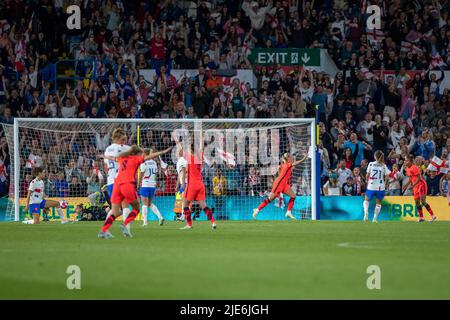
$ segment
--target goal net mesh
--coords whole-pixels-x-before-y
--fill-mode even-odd
[[[14,145],[14,125],[3,125],[11,155],[10,204],[7,209],[6,217],[14,221],[14,189],[19,188],[20,202],[20,220],[30,217],[25,210],[28,186],[32,178],[32,168],[41,167],[46,171],[45,194],[47,199],[67,200],[67,216],[76,217],[75,207],[80,204],[107,206],[107,200],[101,188],[107,184],[108,167],[103,157],[105,149],[112,143],[111,134],[115,128],[121,127],[128,133],[128,145],[136,144],[144,148],[151,148],[156,151],[164,149],[174,144],[173,136],[185,143],[195,142],[195,135],[202,129],[205,143],[205,157],[202,174],[206,189],[207,205],[212,209],[217,220],[247,220],[252,218],[252,210],[270,194],[273,182],[277,175],[281,157],[285,152],[298,159],[311,151],[311,123],[282,121],[278,122],[238,122],[178,121],[142,121],[138,119],[134,122],[78,121],[73,122],[45,121],[19,121],[19,145]],[[175,147],[172,152],[158,158],[157,189],[153,202],[166,220],[173,220],[181,210],[177,167],[178,153]],[[311,157],[307,159],[293,170],[291,185],[297,196],[292,213],[297,219],[311,219],[312,164]],[[281,195],[259,213],[258,219],[277,220],[285,219],[288,197]],[[19,184],[14,183],[15,148],[19,148]],[[201,220],[206,218],[194,202],[192,209],[194,217]],[[58,219],[57,212],[52,211],[46,213],[50,219]],[[149,212],[148,219],[155,221],[156,217]],[[91,199],[96,199],[99,203],[93,204]]]

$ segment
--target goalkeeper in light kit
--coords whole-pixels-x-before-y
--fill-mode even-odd
[[[258,207],[253,210],[253,218],[256,219],[260,211],[282,193],[288,195],[290,199],[287,206],[287,210],[286,217],[295,220],[297,219],[292,215],[292,209],[294,206],[296,195],[291,187],[291,179],[293,168],[297,166],[303,162],[306,158],[308,154],[304,154],[303,158],[294,162],[291,155],[287,153],[284,153],[281,159],[281,164],[278,171],[279,173],[277,179],[274,181],[271,193],[269,195]]]
[[[137,216],[139,213],[140,205],[138,195],[136,189],[136,174],[139,167],[143,162],[160,156],[170,151],[173,147],[168,148],[163,151],[152,153],[146,156],[144,156],[143,150],[137,146],[132,146],[129,151],[120,154],[117,158],[119,165],[119,170],[114,182],[114,189],[111,197],[112,213],[106,220],[98,236],[100,238],[108,239],[113,237],[111,233],[108,231],[117,217],[121,216],[120,208],[124,201],[128,206],[131,205],[133,209],[128,216],[120,226],[121,231],[125,237],[132,237],[130,231],[127,227]]]
[[[422,158],[419,156],[414,159],[414,156],[410,155],[406,160],[404,165],[406,166],[406,173],[410,180],[403,187],[403,192],[408,188],[409,184],[412,184],[413,195],[419,215],[419,219],[418,222],[424,222],[425,220],[423,215],[423,211],[422,206],[424,206],[430,214],[431,218],[430,223],[437,219],[432,210],[430,206],[426,201],[427,191],[427,184],[424,179],[422,175],[421,164],[422,166]]]
[[[40,224],[40,217],[41,209],[56,207],[59,216],[60,216],[62,225],[69,222],[63,213],[60,202],[52,200],[46,200],[44,190],[44,183],[45,173],[42,168],[37,167],[33,169],[33,175],[35,178],[31,181],[29,186],[28,191],[26,202],[26,211],[29,211],[33,218],[32,220],[28,220],[22,221],[26,224]]]

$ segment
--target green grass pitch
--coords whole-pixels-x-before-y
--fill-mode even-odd
[[[218,230],[211,230],[209,222],[194,222],[193,230],[179,230],[181,223],[170,222],[160,228],[154,222],[147,228],[140,227],[140,221],[132,226],[134,238],[124,239],[116,223],[111,230],[116,238],[108,240],[98,239],[97,234],[101,224],[90,222],[62,225],[55,223],[44,223],[38,226],[9,223],[0,223],[0,298],[19,299],[257,299],[450,299],[450,223],[381,222],[377,224],[357,222],[317,221],[266,221],[218,222]],[[68,290],[66,285],[68,265],[78,265],[81,270],[81,290]],[[368,265],[378,265],[381,270],[381,290],[369,290],[366,285]]]

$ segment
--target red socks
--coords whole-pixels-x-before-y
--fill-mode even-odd
[[[139,213],[139,211],[135,209],[133,209],[128,216],[125,221],[124,224],[126,226],[136,218]]]
[[[417,206],[417,208],[419,215],[420,218],[423,219],[423,210],[421,205]]]
[[[427,203],[425,206],[425,207],[431,216],[435,215],[434,214],[432,210],[430,205]]]
[[[271,202],[269,199],[270,198],[266,198],[259,206],[258,208],[259,212],[261,210]]]
[[[212,224],[213,222],[214,224],[215,220],[212,213],[211,209],[209,207],[205,207],[204,210],[205,213],[209,221],[210,220]]]
[[[291,211],[293,207],[295,202],[295,198],[290,198],[290,199],[287,206],[287,210],[290,211]]]
[[[103,226],[102,227],[102,232],[106,232],[112,225],[116,218],[114,215],[112,215],[108,217],[105,222]]]
[[[183,210],[186,221],[188,226],[192,226],[191,212],[189,207],[185,207]]]

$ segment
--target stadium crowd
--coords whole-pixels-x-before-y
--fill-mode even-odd
[[[283,0],[235,1],[221,0],[177,1],[67,0],[49,1],[3,0],[0,5],[0,122],[10,125],[15,117],[113,118],[284,118],[316,117],[316,105],[320,126],[320,142],[323,193],[329,195],[359,195],[364,193],[366,168],[376,149],[382,150],[392,170],[389,187],[389,194],[399,195],[402,185],[407,181],[401,165],[409,153],[424,157],[429,195],[447,195],[449,176],[442,172],[433,157],[450,162],[450,91],[444,84],[444,70],[450,70],[450,0],[403,1],[397,0]],[[58,196],[86,194],[99,189],[98,172],[102,166],[73,159],[52,163],[42,150],[57,151],[50,148],[68,148],[71,144],[43,147],[43,141],[23,139],[21,163],[26,166],[32,153],[35,165],[36,155],[49,167],[55,165],[48,177],[49,188]],[[328,74],[307,68],[256,67],[251,64],[248,55],[255,47],[270,48],[325,48],[341,72]],[[0,143],[0,194],[8,195],[10,162],[7,141],[3,136]],[[221,76],[232,74],[237,69],[253,69],[257,77],[256,89],[235,79],[230,86],[224,85]],[[380,5],[382,12],[382,30],[365,31],[365,7],[370,4]],[[82,30],[67,30],[64,9],[70,3],[82,7]],[[76,59],[77,71],[64,81],[53,81],[57,72],[55,62]],[[212,179],[211,192],[217,196],[228,191],[223,189],[225,172],[216,169]],[[177,79],[170,73],[175,69],[198,69],[198,76]],[[258,168],[248,169],[242,182],[250,187],[258,178]],[[156,75],[150,82],[138,73],[143,69],[156,69]],[[20,191],[24,192],[31,176],[24,174]],[[306,191],[301,176],[297,182],[299,193]],[[176,172],[171,167],[165,179]],[[60,137],[71,142],[72,136]]]

